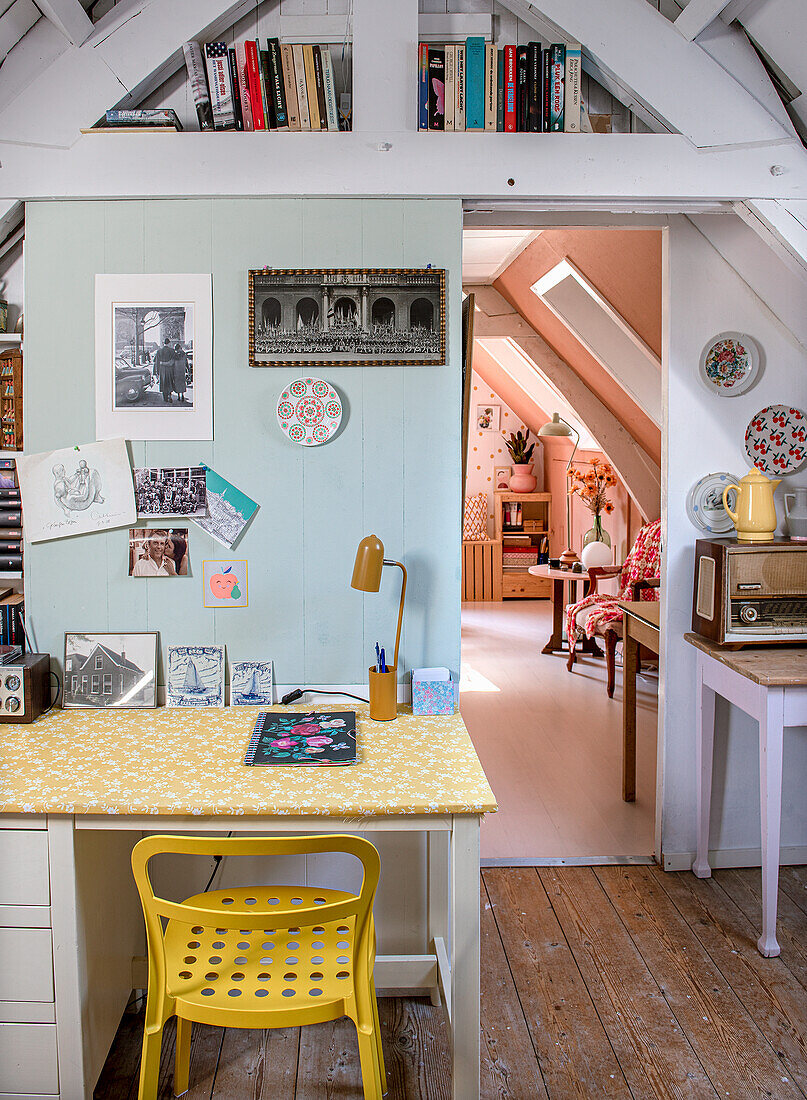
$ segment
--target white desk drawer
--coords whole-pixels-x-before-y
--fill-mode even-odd
[[[0,1094],[57,1094],[59,1090],[55,1025],[45,1024],[0,1024]]]
[[[0,905],[50,905],[48,862],[48,831],[34,830],[2,829],[0,833]]]
[[[53,1001],[54,996],[51,929],[33,928],[0,928],[0,1001]]]

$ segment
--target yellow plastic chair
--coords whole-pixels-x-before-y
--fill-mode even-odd
[[[163,1028],[173,1014],[177,1019],[173,1093],[178,1096],[188,1090],[191,1029],[193,1021],[217,1026],[267,1029],[319,1023],[348,1016],[357,1028],[364,1100],[378,1100],[387,1091],[374,982],[375,938],[372,909],[381,863],[376,847],[358,836],[329,835],[280,838],[223,838],[156,835],[138,841],[132,852],[132,866],[146,921],[149,969],[148,991],[138,1100],[156,1098]],[[244,856],[325,853],[349,853],[363,864],[363,879],[359,895],[312,887],[267,886],[202,892],[178,904],[154,895],[148,872],[148,861],[157,854]]]

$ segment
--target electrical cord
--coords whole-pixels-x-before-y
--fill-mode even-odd
[[[43,715],[48,713],[55,706],[59,699],[61,692],[62,685],[57,673],[52,668],[49,672],[51,678],[56,680],[57,686],[56,694],[49,705],[43,713]]]
[[[207,892],[209,889],[220,867],[222,861],[224,857],[221,855],[214,855],[214,867],[203,892]],[[227,833],[227,837],[232,837],[232,830]]]
[[[333,691],[325,689],[319,689],[311,688],[301,689],[297,688],[289,692],[281,698],[281,705],[288,705],[299,700],[306,693],[322,695],[347,697],[363,703],[368,703],[369,700],[347,692],[341,691]]]

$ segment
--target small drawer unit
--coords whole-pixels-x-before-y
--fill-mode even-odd
[[[0,827],[0,905],[49,906],[50,900],[48,850],[48,833],[43,829],[9,829]]]

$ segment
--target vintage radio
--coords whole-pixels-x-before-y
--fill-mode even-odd
[[[50,658],[48,654],[26,654],[7,664],[0,665],[0,723],[30,723],[50,707],[51,700],[50,667]]]
[[[807,543],[778,538],[766,543],[744,544],[729,538],[696,541],[692,626],[693,631],[719,644],[734,645],[807,641]]]

